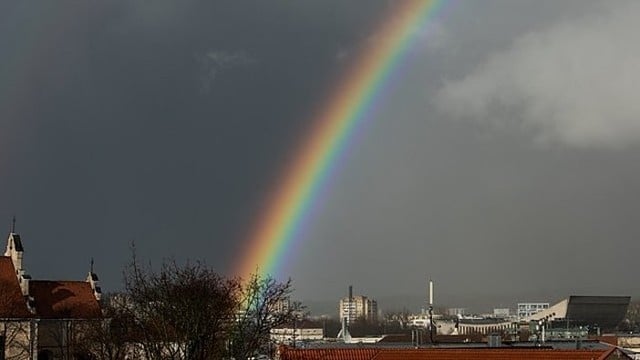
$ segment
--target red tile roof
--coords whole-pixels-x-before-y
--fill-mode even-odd
[[[40,318],[59,318],[82,319],[92,319],[102,317],[100,306],[94,295],[91,285],[87,282],[83,281],[53,281],[31,280],[29,288],[29,294],[34,297],[35,302],[36,316]]]
[[[420,360],[424,359],[433,360],[484,359],[508,360],[513,359],[568,360],[588,360],[607,359],[614,349],[608,350],[565,350],[534,348],[434,348],[412,349],[377,349],[373,348],[349,349],[332,348],[324,349],[294,349],[287,347],[281,347],[281,360],[415,360]]]
[[[604,335],[600,336],[590,336],[589,339],[597,340],[597,341],[609,344],[615,346],[619,345],[618,344],[618,337],[614,335]]]
[[[13,263],[10,257],[0,256],[0,318],[23,318],[32,316],[28,309],[26,301],[23,296]]]

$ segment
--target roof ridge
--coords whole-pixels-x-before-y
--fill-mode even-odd
[[[612,347],[601,355],[597,360],[606,360],[611,355],[618,350],[619,350],[619,347],[617,346],[612,346]],[[624,356],[629,359],[631,359],[628,355],[621,351],[619,352]]]
[[[87,283],[87,281],[85,280],[55,280],[43,279],[40,279],[36,280],[31,280],[31,282],[36,282],[41,283],[45,282],[58,283]]]

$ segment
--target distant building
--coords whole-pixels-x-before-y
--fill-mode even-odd
[[[493,316],[495,317],[502,318],[506,318],[510,316],[510,309],[508,308],[494,308],[493,312]]]
[[[494,319],[488,318],[486,319],[459,319],[458,325],[457,334],[463,335],[474,334],[479,334],[488,335],[494,333],[500,333],[512,331],[517,328],[517,324],[500,319]]]
[[[50,280],[34,280],[26,272],[23,265],[24,246],[20,235],[12,228],[7,240],[6,250],[0,258],[0,326],[3,330],[0,334],[0,359],[55,359],[85,358],[80,345],[83,341],[81,337],[87,333],[87,326],[94,322],[102,322],[102,312],[99,302],[101,295],[98,277],[91,269],[84,281]]]
[[[517,303],[517,314],[519,318],[526,318],[531,316],[541,311],[549,308],[549,303],[537,302],[528,302],[524,303]]]
[[[280,299],[273,304],[269,306],[269,310],[270,312],[283,313],[287,313],[290,309],[292,305],[290,299],[287,297],[288,298]]]
[[[339,306],[339,316],[341,320],[346,318],[347,324],[349,324],[359,319],[372,322],[377,321],[378,310],[376,301],[365,296],[359,295],[349,297],[349,296],[340,299]]]
[[[270,330],[271,339],[276,343],[281,344],[294,344],[297,342],[319,341],[324,339],[324,329],[311,322],[305,321],[298,322],[284,325]]]
[[[592,332],[598,333],[604,331],[614,331],[619,323],[623,320],[628,308],[631,298],[630,296],[578,296],[574,295],[564,299],[542,311],[536,313],[524,319],[526,321],[547,322],[546,328],[549,329],[553,328],[564,329],[584,327],[588,329]]]
[[[463,316],[467,314],[467,309],[465,308],[448,308],[447,311],[447,315],[452,316],[459,316],[457,315]]]
[[[415,327],[421,327],[428,328],[430,323],[430,319],[428,314],[423,312],[423,313],[415,315],[410,315],[408,318],[407,324],[410,326]],[[435,315],[434,318],[440,318],[440,315]]]

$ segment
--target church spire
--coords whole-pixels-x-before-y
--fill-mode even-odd
[[[15,233],[16,225],[16,217],[17,216],[13,215],[10,229],[10,233]]]

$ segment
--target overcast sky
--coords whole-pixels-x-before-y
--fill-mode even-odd
[[[379,298],[423,296],[427,277],[433,277],[443,300],[460,307],[484,295],[516,300],[554,300],[572,294],[639,295],[636,260],[640,251],[640,98],[640,46],[635,36],[640,32],[640,5],[635,1],[454,0],[448,3],[410,50],[413,57],[398,74],[398,82],[360,132],[357,144],[350,147],[289,262],[281,276],[291,276],[301,300],[334,300],[352,283],[356,292]],[[341,77],[398,2],[390,1],[115,1],[101,2],[44,2],[4,1],[0,3],[0,221],[17,215],[17,231],[23,235],[27,271],[35,278],[82,279],[92,256],[106,291],[119,289],[131,242],[135,240],[140,256],[156,264],[166,257],[201,260],[225,273],[234,265],[284,166]]]

